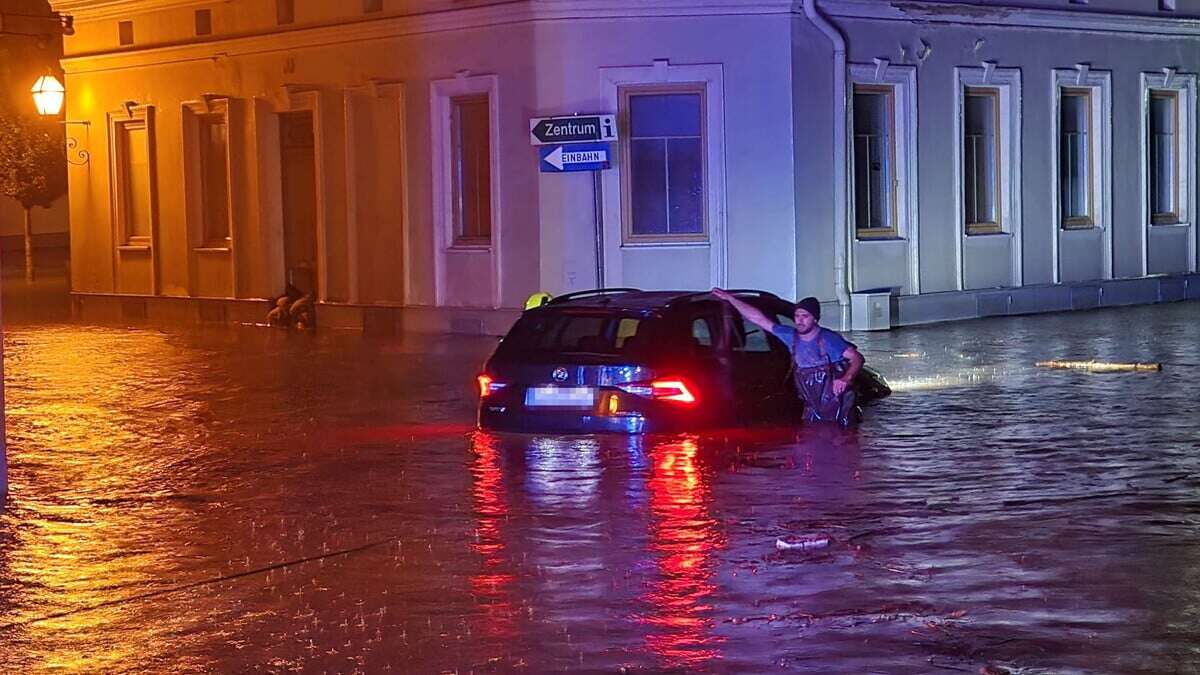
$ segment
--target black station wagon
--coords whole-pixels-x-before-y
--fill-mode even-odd
[[[787,347],[779,339],[740,317],[733,308],[706,292],[645,291],[622,288],[569,293],[524,313],[491,355],[478,379],[480,398],[477,421],[481,428],[500,431],[578,433],[608,432],[631,433],[687,430],[758,423],[788,423],[800,421],[801,404],[791,384],[791,360]],[[793,304],[765,291],[730,291],[783,323],[792,323]],[[856,382],[862,403],[891,392],[880,375],[865,368]]]

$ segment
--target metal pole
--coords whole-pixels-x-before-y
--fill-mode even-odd
[[[591,171],[593,176],[594,218],[596,273],[597,277],[596,288],[605,288],[605,268],[604,257],[602,195],[601,171]]]
[[[7,456],[6,430],[4,410],[3,346],[3,333],[2,322],[0,322],[0,512],[4,507],[8,493]],[[2,316],[2,307],[0,307],[0,316]]]

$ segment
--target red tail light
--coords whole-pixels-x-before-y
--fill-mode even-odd
[[[477,381],[479,388],[479,393],[481,398],[486,397],[505,387],[507,383],[498,382],[493,379],[490,375],[484,374],[477,375]]]
[[[673,401],[690,405],[695,404],[698,400],[692,389],[681,379],[660,379],[649,382],[631,383],[617,385],[622,390],[636,395],[657,400]]]

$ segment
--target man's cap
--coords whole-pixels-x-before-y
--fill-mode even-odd
[[[815,320],[819,321],[821,314],[821,304],[817,298],[810,296],[802,299],[795,304],[795,309],[800,309],[804,310],[813,316]]]

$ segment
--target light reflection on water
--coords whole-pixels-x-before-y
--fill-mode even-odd
[[[1194,410],[1197,304],[974,323],[852,337],[898,391],[869,412],[857,434],[825,428],[744,430],[661,437],[566,437],[499,435],[471,431],[471,378],[494,339],[414,338],[388,342],[254,330],[131,330],[32,325],[8,327],[5,356],[13,496],[0,521],[0,673],[57,669],[69,672],[331,672],[675,669],[692,671],[921,672],[1003,666],[1029,672],[1187,672],[1197,666],[1200,484]],[[1162,374],[1101,375],[1032,369],[1037,359],[1165,361]],[[814,551],[777,551],[777,538],[827,536],[831,545]]]
[[[696,460],[698,446],[695,438],[686,437],[657,444],[652,458],[654,468],[649,478],[651,520],[650,531],[650,550],[655,556],[659,574],[641,599],[648,608],[645,621],[656,629],[647,636],[647,645],[667,666],[694,669],[720,657],[721,638],[713,635],[713,607],[707,602],[715,590],[712,580],[716,553],[722,546],[720,531],[708,512],[709,491]]]

